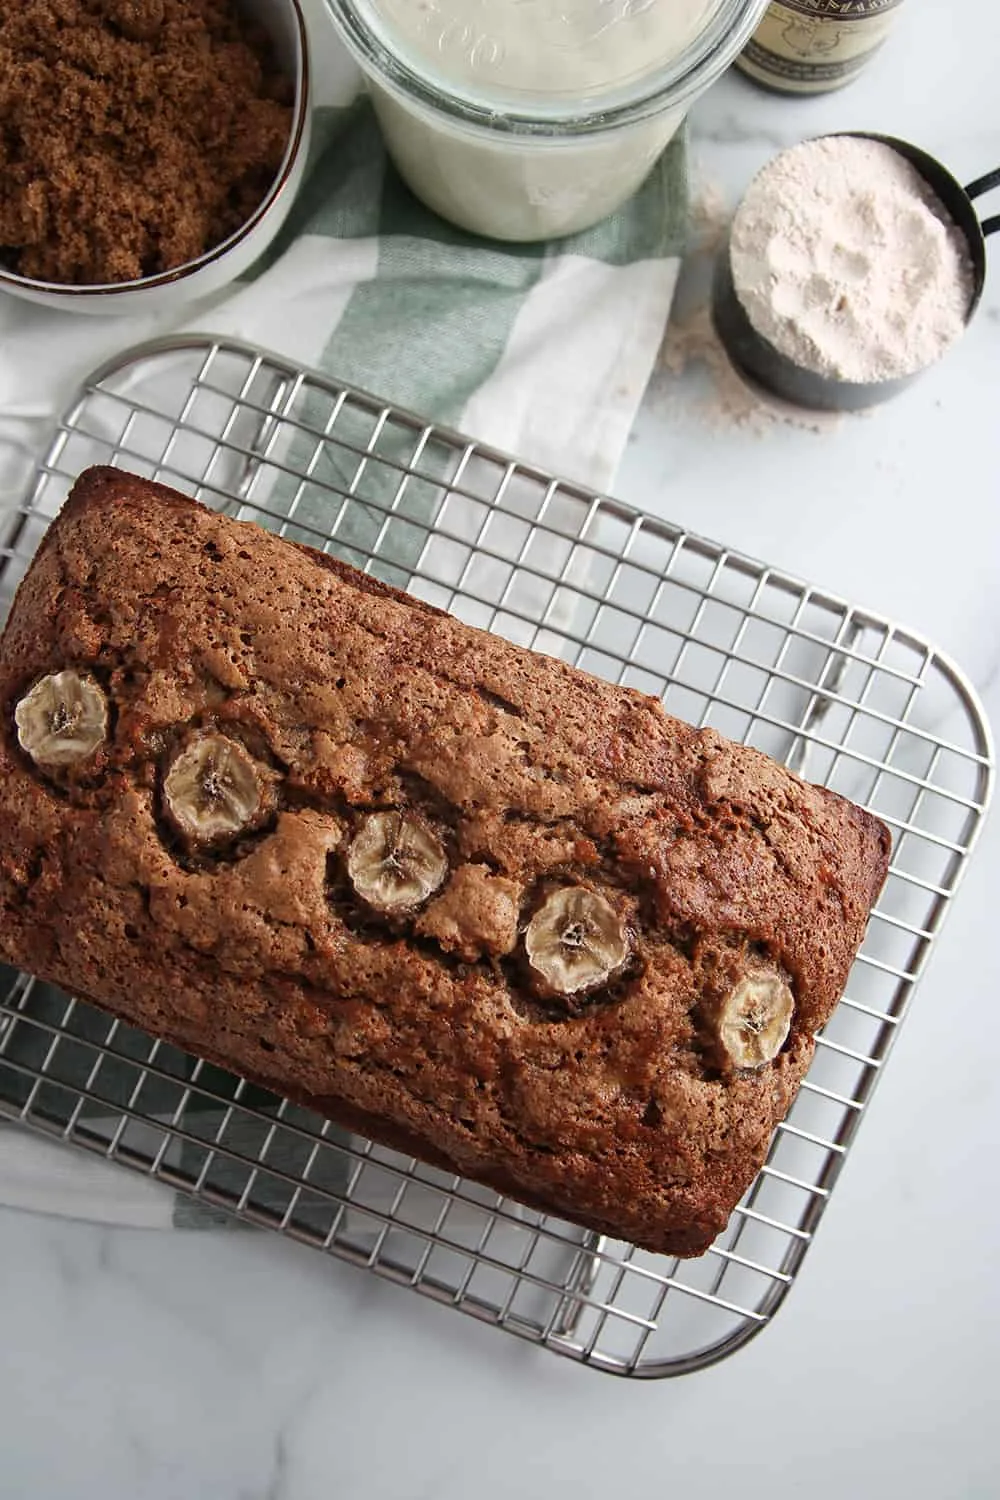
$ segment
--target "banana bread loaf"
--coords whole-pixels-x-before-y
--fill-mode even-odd
[[[751,750],[667,717],[659,703],[473,629],[328,557],[214,513],[173,491],[110,469],[90,469],[77,483],[20,588],[0,647],[0,955],[137,1025],[391,1145],[490,1185],[525,1203],[659,1252],[699,1254],[722,1228],[764,1159],[771,1131],[788,1110],[813,1052],[815,1033],[836,1006],[888,865],[889,833],[874,817]]]

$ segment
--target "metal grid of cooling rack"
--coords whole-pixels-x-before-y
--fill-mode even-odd
[[[328,550],[481,626],[663,698],[669,711],[762,749],[873,809],[896,835],[891,872],[843,1001],[820,1039],[813,1067],[761,1173],[710,1252],[691,1262],[668,1260],[595,1236],[355,1137],[121,1024],[22,974],[0,973],[0,1114],[168,1183],[180,1194],[319,1248],[604,1372],[660,1377],[694,1370],[736,1349],[771,1318],[792,1282],[824,1210],[976,837],[992,786],[990,735],[971,690],[951,663],[913,633],[751,560],[511,459],[330,380],[238,344],[200,339],[151,344],[94,374],[67,411],[0,551],[0,605],[5,609],[41,535],[82,467],[104,461],[176,485],[210,504]]]

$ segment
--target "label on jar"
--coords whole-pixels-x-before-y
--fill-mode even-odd
[[[884,41],[892,24],[892,13],[903,0],[781,0],[770,5],[760,25],[736,64],[742,71],[761,82],[790,93],[816,93],[834,89],[852,80]]]

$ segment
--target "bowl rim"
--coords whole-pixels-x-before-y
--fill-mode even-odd
[[[77,284],[45,281],[19,275],[0,266],[0,290],[11,288],[19,292],[28,291],[49,298],[83,300],[87,298],[117,296],[165,287],[186,279],[222,258],[241,243],[256,228],[284,191],[300,153],[310,107],[310,68],[307,29],[299,0],[284,0],[296,24],[297,50],[295,115],[281,164],[267,192],[250,217],[224,240],[195,259],[154,275],[121,282]]]

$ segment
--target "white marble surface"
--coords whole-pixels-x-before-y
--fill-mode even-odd
[[[316,1500],[458,1500],[515,1495],[559,1497],[638,1493],[849,1496],[985,1497],[1000,1492],[994,1413],[1000,1337],[1000,1227],[994,1145],[1000,1128],[994,890],[1000,889],[1000,821],[992,820],[798,1285],[769,1330],[717,1369],[672,1383],[634,1384],[583,1371],[307,1252],[256,1234],[169,1234],[101,1228],[0,1211],[0,1495],[9,1500]],[[959,351],[893,407],[819,434],[783,427],[762,435],[705,427],[698,380],[659,375],[651,388],[617,489],[623,498],[773,561],[920,628],[968,667],[996,721],[1000,714],[1000,241],[983,310]],[[961,0],[961,6],[905,5],[897,38],[863,80],[844,94],[805,104],[771,98],[730,77],[695,110],[696,155],[704,174],[734,193],[775,148],[830,128],[879,128],[919,140],[970,179],[1000,162],[997,102],[1000,15],[991,0]]]

